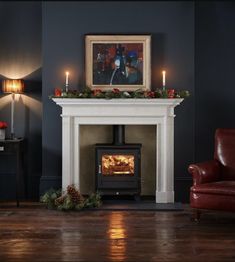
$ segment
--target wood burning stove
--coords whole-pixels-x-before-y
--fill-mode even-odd
[[[125,144],[125,125],[113,125],[113,144],[95,144],[96,162],[96,189],[103,195],[129,195],[140,196],[140,175],[141,153],[141,144]]]

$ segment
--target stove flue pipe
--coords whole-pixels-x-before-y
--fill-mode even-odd
[[[113,125],[113,144],[116,145],[121,145],[125,144],[125,125]]]

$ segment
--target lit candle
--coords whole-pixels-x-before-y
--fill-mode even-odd
[[[69,72],[66,72],[66,86],[68,86],[68,84]]]
[[[166,78],[166,71],[162,71],[163,79],[163,88],[165,88],[165,86],[166,80],[165,82]]]

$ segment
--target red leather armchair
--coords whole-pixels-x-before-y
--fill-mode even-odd
[[[230,211],[235,212],[235,129],[217,129],[215,135],[215,144],[214,159],[210,161],[205,162],[196,164],[191,164],[187,170],[192,174],[193,178],[193,185],[190,190],[190,206],[196,210],[195,216],[196,214],[195,220],[200,218],[201,209],[206,209],[219,210]]]

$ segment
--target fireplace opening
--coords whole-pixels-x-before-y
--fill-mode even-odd
[[[129,144],[125,143],[125,125],[113,125],[113,143],[109,144],[96,144],[95,146],[96,170],[95,168],[96,178],[96,190],[100,192],[101,195],[128,195],[139,196],[141,191],[140,180],[141,151],[141,144]]]

